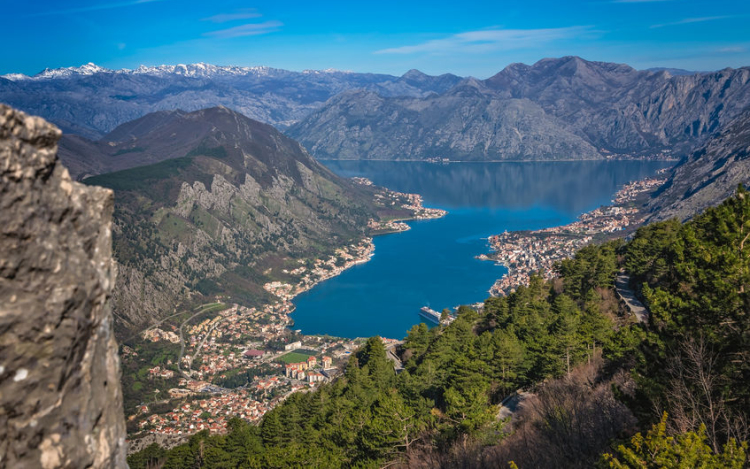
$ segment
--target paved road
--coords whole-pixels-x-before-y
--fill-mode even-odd
[[[391,360],[394,364],[394,368],[397,373],[403,370],[404,369],[403,365],[401,361],[394,353],[389,350],[387,352],[387,358]]]
[[[513,424],[517,419],[517,414],[520,409],[522,403],[526,400],[534,396],[533,394],[519,390],[505,398],[501,404],[496,417],[498,421],[511,417],[511,425],[503,426],[503,432],[507,433],[513,430],[512,422]]]
[[[396,347],[404,342],[401,341],[392,345],[386,349],[387,358],[393,362],[396,373],[400,372],[404,369],[403,364],[399,358],[394,352]]]
[[[645,306],[641,303],[635,295],[635,292],[630,287],[630,276],[622,271],[616,278],[615,286],[615,290],[617,294],[623,301],[629,309],[636,317],[639,322],[648,324],[649,312]]]

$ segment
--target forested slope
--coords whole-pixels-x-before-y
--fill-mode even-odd
[[[750,419],[750,322],[747,317],[750,301],[750,196],[741,186],[733,197],[683,225],[676,221],[661,222],[640,229],[631,242],[615,241],[582,249],[575,257],[556,266],[561,278],[546,282],[539,278],[505,298],[488,298],[480,312],[463,306],[453,324],[428,330],[423,324],[412,328],[400,352],[406,369],[396,376],[379,338],[372,338],[351,359],[342,378],[313,392],[293,394],[285,403],[268,413],[257,428],[235,419],[231,433],[212,437],[200,432],[189,443],[166,452],[154,446],[130,458],[131,467],[327,467],[508,467],[511,462],[519,467],[744,467]],[[651,312],[648,324],[638,323],[616,298],[613,283],[618,270],[625,269]],[[529,392],[511,422],[498,418],[499,403],[520,387]]]

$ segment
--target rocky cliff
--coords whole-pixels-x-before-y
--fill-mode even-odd
[[[56,157],[59,130],[46,122],[0,105],[0,279],[0,466],[11,468],[98,468],[125,467],[125,426],[120,385],[120,372],[109,301],[114,283],[114,263],[111,256],[111,219],[114,199],[110,190],[74,183]]]
[[[562,122],[546,114],[542,108],[528,99],[512,99],[498,98],[477,80],[471,80],[442,95],[425,98],[385,98],[368,91],[349,91],[335,97],[323,108],[288,130],[288,134],[302,143],[319,159],[383,159],[387,160],[441,158],[475,161],[480,160],[532,160],[601,159],[598,149],[572,131]]]
[[[750,183],[750,107],[732,122],[727,125],[714,137],[678,164],[671,173],[667,182],[648,204],[648,209],[652,212],[651,219],[653,221],[676,217],[682,220],[689,218],[709,207],[717,205],[731,195],[740,183],[747,187]]]

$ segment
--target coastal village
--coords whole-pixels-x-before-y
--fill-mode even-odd
[[[651,191],[662,185],[666,180],[662,178],[647,178],[627,184],[616,193],[612,201],[614,205],[604,206],[581,215],[576,222],[567,225],[532,231],[507,232],[488,238],[494,253],[478,257],[484,260],[493,260],[507,267],[508,271],[502,278],[498,279],[490,289],[492,295],[503,295],[515,290],[519,285],[528,285],[532,274],[539,273],[548,280],[554,276],[553,266],[555,262],[573,256],[577,250],[603,235],[620,232],[643,222],[643,215],[633,202],[643,194]]]
[[[179,350],[177,357],[147,369],[147,379],[155,387],[153,403],[143,402],[128,417],[129,434],[136,442],[130,446],[136,450],[159,436],[177,444],[190,435],[203,430],[213,433],[225,433],[230,418],[237,417],[254,422],[293,393],[313,389],[337,376],[351,354],[365,339],[346,339],[327,336],[308,336],[292,331],[293,298],[319,283],[371,258],[374,251],[373,238],[366,238],[338,249],[330,257],[311,260],[299,259],[297,267],[281,269],[280,276],[285,279],[268,282],[262,287],[276,299],[257,308],[219,302],[198,307],[183,323],[158,324],[140,333],[142,339],[156,346],[160,342]],[[444,216],[446,211],[423,207],[421,196],[384,190],[375,196],[386,207],[405,209],[414,214],[409,219],[430,219]],[[401,220],[371,221],[368,226],[374,235],[407,230],[409,226]],[[125,346],[122,355],[124,361],[143,361],[136,350]],[[387,347],[400,343],[394,339],[382,338]],[[370,185],[370,181],[359,177],[356,183]]]
[[[403,193],[385,189],[375,195],[375,201],[383,206],[387,208],[393,208],[400,207],[411,212],[408,220],[422,220],[440,218],[446,215],[446,211],[441,209],[424,207],[422,195],[417,194]],[[377,221],[371,218],[368,222],[368,228],[375,234],[385,234],[393,232],[407,231],[410,227],[400,219],[381,220]],[[367,186],[372,186],[373,184],[371,180],[361,177],[353,177],[352,180],[357,184]]]
[[[149,379],[162,384],[159,395],[176,406],[165,412],[158,412],[145,402],[128,418],[138,429],[137,438],[149,433],[165,436],[187,436],[202,430],[217,434],[226,431],[228,419],[236,416],[254,423],[293,392],[310,390],[340,373],[339,368],[361,344],[363,339],[352,340],[323,336],[302,336],[289,330],[291,306],[290,301],[279,301],[259,309],[232,305],[221,311],[214,317],[201,320],[192,326],[184,327],[184,350],[178,361],[168,361],[163,365],[148,369]],[[141,335],[151,342],[180,340],[178,327],[173,326],[176,330],[168,331],[158,328],[149,329]],[[137,352],[126,349],[122,355],[128,359],[137,359]]]
[[[215,313],[201,317],[201,309],[180,325],[154,326],[142,332],[141,337],[150,343],[165,342],[181,349],[178,358],[148,369],[148,379],[158,385],[156,406],[143,402],[129,418],[132,437],[139,438],[149,435],[175,438],[175,443],[198,431],[225,433],[229,419],[235,416],[254,422],[293,393],[307,391],[335,378],[349,357],[365,339],[345,339],[326,336],[305,336],[291,330],[294,297],[319,283],[371,258],[375,248],[371,237],[336,250],[329,258],[299,261],[299,266],[282,270],[285,279],[266,283],[263,288],[277,299],[259,308],[219,303],[208,305],[206,311]],[[550,278],[554,262],[571,255],[603,233],[615,233],[641,222],[641,215],[632,202],[663,183],[664,179],[651,178],[626,185],[613,198],[614,205],[601,207],[580,216],[577,221],[568,225],[529,232],[505,233],[489,238],[495,253],[484,257],[507,265],[510,271],[491,288],[491,294],[504,294],[529,281],[529,276],[538,270]],[[441,210],[423,208],[421,196],[386,191],[385,202],[400,203],[412,210],[416,218],[435,218],[446,214]],[[374,231],[402,231],[399,221],[373,222]],[[123,353],[124,360],[138,360],[138,353],[126,347]],[[387,347],[396,344],[396,339],[383,339]]]

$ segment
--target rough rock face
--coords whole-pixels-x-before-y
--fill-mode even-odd
[[[674,168],[667,182],[660,191],[647,205],[652,214],[649,221],[655,221],[676,217],[682,220],[689,218],[711,206],[715,206],[734,193],[739,183],[747,186],[750,181],[750,107],[736,119],[726,126],[713,138]]]
[[[125,427],[120,384],[120,372],[109,301],[115,276],[111,254],[111,219],[114,198],[111,191],[83,185],[72,181],[56,156],[60,130],[40,118],[28,116],[0,104],[0,468],[44,468],[125,467]]]
[[[335,96],[322,107],[288,129],[287,133],[307,147],[315,157],[349,159],[414,159],[444,157],[461,160],[521,159],[525,160],[584,159],[601,158],[611,154],[652,156],[665,152],[675,156],[683,156],[737,116],[750,102],[750,68],[728,69],[715,72],[673,76],[666,72],[638,71],[626,65],[587,61],[577,57],[565,57],[558,59],[543,59],[533,65],[513,64],[487,80],[467,79],[449,90],[429,97],[398,98],[352,91]]]

